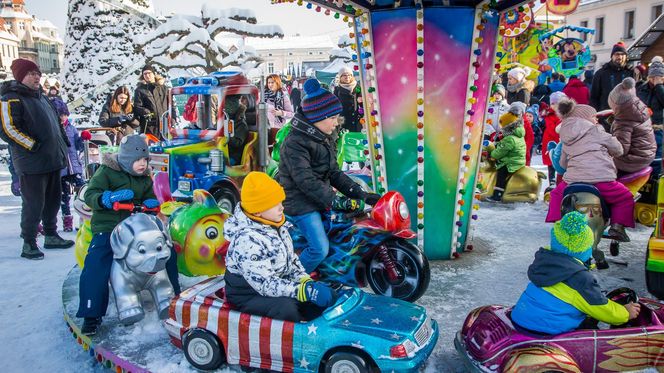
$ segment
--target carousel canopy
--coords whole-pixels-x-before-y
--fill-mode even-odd
[[[640,61],[643,54],[659,41],[660,37],[664,34],[664,13],[658,17],[634,43],[627,49],[628,61]]]
[[[307,0],[307,1],[346,15],[353,15],[355,9],[374,11],[391,9],[403,7],[414,7],[415,0]],[[455,7],[474,7],[481,3],[481,0],[422,0],[423,5],[426,7],[438,6]],[[501,11],[530,2],[522,0],[496,0],[496,10]],[[273,3],[281,3],[290,2],[289,0],[272,0]]]

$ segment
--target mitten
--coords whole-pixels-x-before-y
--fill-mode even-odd
[[[148,199],[144,201],[143,200],[143,204],[146,208],[150,209],[153,209],[159,207],[160,205],[159,201],[155,199]]]
[[[340,196],[336,195],[332,203],[332,209],[339,211],[354,211],[365,208],[363,201],[349,198],[344,196]]]
[[[133,199],[135,193],[130,189],[123,189],[115,191],[104,191],[101,197],[101,203],[104,207],[108,209],[112,209],[114,202],[125,201]]]
[[[335,303],[338,296],[335,290],[323,283],[314,281],[308,278],[303,278],[301,282],[297,297],[298,301],[303,302],[312,302],[318,306],[327,308]]]
[[[373,206],[374,205],[378,202],[381,197],[381,195],[380,194],[372,193],[367,193],[365,197],[364,196],[364,201],[369,205]]]

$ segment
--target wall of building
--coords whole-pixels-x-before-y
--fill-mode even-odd
[[[565,21],[569,25],[584,26],[583,21],[587,22],[587,27],[596,28],[596,33],[593,41],[590,46],[592,54],[596,56],[595,70],[610,60],[610,53],[614,44],[622,40],[628,48],[649,26],[664,7],[664,0],[592,0],[583,2],[574,13],[567,16]],[[599,35],[600,31],[597,27],[597,21],[600,17],[604,19],[603,35]],[[633,26],[630,30],[627,26],[630,22],[628,22],[627,12],[633,12]]]

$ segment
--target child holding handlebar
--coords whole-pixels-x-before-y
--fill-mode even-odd
[[[80,278],[79,289],[80,302],[77,317],[85,318],[81,331],[85,335],[94,335],[107,309],[109,293],[108,285],[113,255],[110,242],[111,232],[121,221],[130,216],[132,211],[114,210],[114,203],[119,202],[140,204],[149,209],[158,208],[159,204],[153,190],[153,185],[148,164],[149,153],[147,143],[147,138],[143,135],[133,135],[122,138],[118,154],[104,155],[101,166],[90,180],[84,197],[87,205],[92,209],[91,230],[93,234]],[[177,265],[175,253],[171,251],[171,257],[167,264],[167,272],[177,295],[180,291],[177,276]]]

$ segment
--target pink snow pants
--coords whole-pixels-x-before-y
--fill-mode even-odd
[[[611,211],[610,222],[619,224],[631,228],[635,227],[634,216],[634,201],[633,196],[627,187],[616,181],[610,182],[600,182],[593,185],[599,190],[602,197],[609,207]],[[561,205],[563,197],[563,193],[568,184],[562,180],[551,192],[550,197],[549,210],[546,218],[546,222],[555,222],[561,219]]]

